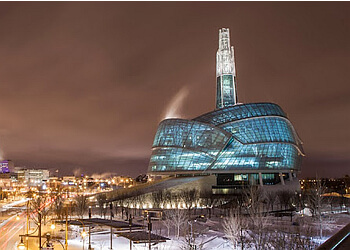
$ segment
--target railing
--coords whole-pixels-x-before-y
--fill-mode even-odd
[[[350,223],[349,223],[339,231],[331,237],[320,246],[316,249],[319,250],[327,250],[340,249],[341,246],[346,239],[350,240]]]

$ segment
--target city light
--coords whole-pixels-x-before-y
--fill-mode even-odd
[[[25,250],[26,248],[25,244],[23,242],[23,238],[21,238],[21,242],[17,245],[17,249],[21,250]]]
[[[84,239],[87,235],[87,234],[84,229],[81,234],[81,235]]]
[[[17,248],[20,250],[25,250],[26,248],[23,242],[22,242],[18,244]]]
[[[131,148],[128,141],[121,140],[126,146],[122,151],[125,158],[132,156],[139,164],[131,164],[122,158],[122,168],[117,166],[112,170],[125,171],[125,175],[104,172],[103,167],[119,163],[117,158],[113,164],[102,157],[110,157],[109,147],[96,147],[98,152],[102,151],[99,163],[91,157],[83,158],[78,152],[92,148],[94,139],[80,140],[73,138],[74,143],[55,142],[59,147],[48,147],[49,151],[58,162],[47,160],[38,163],[39,169],[33,169],[0,160],[0,200],[1,204],[0,249],[65,249],[86,247],[88,242],[88,250],[96,247],[107,248],[107,234],[110,235],[109,249],[117,248],[130,249],[149,244],[148,249],[164,243],[164,247],[195,249],[209,243],[207,248],[302,249],[314,249],[325,240],[343,237],[331,237],[337,228],[349,221],[350,177],[338,178],[309,178],[300,180],[301,161],[304,156],[302,142],[287,115],[279,105],[270,102],[248,103],[238,102],[234,52],[228,28],[221,28],[219,32],[219,46],[216,56],[216,76],[212,84],[216,91],[216,106],[191,118],[173,115],[174,109],[187,95],[186,85],[170,104],[164,120],[160,122],[154,137],[151,156],[148,165],[135,157],[143,157],[143,150]],[[62,165],[72,173],[64,176],[50,173],[49,169],[42,169],[48,162],[47,168]],[[265,75],[256,78],[261,88],[249,87],[261,93],[270,92],[262,83],[268,79]],[[70,103],[66,103],[68,109],[61,112],[67,118],[80,122],[85,120],[71,115]],[[17,156],[20,162],[35,162],[38,158],[29,159],[30,152]],[[209,73],[198,69],[198,76],[187,76],[187,80],[200,80]],[[201,41],[205,24],[188,38],[199,35],[193,42]],[[144,170],[135,178],[130,177],[134,166]],[[52,128],[43,127],[44,135],[49,139]],[[259,73],[271,68],[273,60],[267,57],[268,64]],[[54,154],[52,149],[58,149],[73,154]],[[300,57],[290,61],[290,65],[305,61]],[[97,123],[101,120],[89,113],[79,112],[83,115],[90,115]],[[293,100],[301,110],[304,105],[291,96]],[[282,75],[272,75],[271,79],[279,81]],[[81,147],[75,141],[92,143]],[[304,90],[295,88],[291,93],[298,94]],[[187,54],[193,46],[189,44],[183,54]],[[80,169],[87,162],[94,167]],[[271,95],[283,93],[278,87]],[[81,159],[82,163],[75,166],[71,163]],[[126,119],[123,124],[129,125],[131,119]],[[54,124],[58,130],[63,123]],[[270,19],[262,27],[272,24]],[[267,72],[285,72],[281,69]],[[164,88],[170,98],[170,89]],[[27,141],[24,146],[36,143]],[[106,105],[114,108],[121,105]],[[267,50],[275,48],[273,43]],[[100,130],[104,126],[93,126]],[[215,12],[223,13],[218,7]],[[248,20],[255,17],[249,14]],[[180,44],[178,39],[172,43]],[[244,28],[232,30],[238,32]],[[43,44],[52,44],[43,40]],[[245,36],[237,34],[237,38]],[[307,47],[299,46],[307,51]],[[308,79],[303,76],[298,79]],[[139,127],[131,126],[134,130]],[[53,80],[59,82],[63,79]]]

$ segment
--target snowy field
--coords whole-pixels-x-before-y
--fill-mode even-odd
[[[323,231],[325,236],[320,239],[317,235],[317,229],[318,225],[312,217],[296,215],[293,219],[294,224],[290,222],[290,218],[286,217],[282,218],[268,217],[266,231],[286,231],[291,232],[296,229],[295,222],[301,221],[313,230],[314,235],[311,240],[319,245],[339,230],[345,225],[350,222],[350,214],[342,213],[344,214],[335,214],[323,219]],[[212,249],[240,249],[240,247],[234,248],[223,232],[222,225],[222,218],[218,217],[214,217],[204,222],[196,222],[193,226],[193,237],[191,240],[197,247],[197,249],[207,250]],[[152,246],[152,250],[174,250],[189,249],[188,236],[175,237],[175,230],[169,230],[169,236],[170,240],[164,243],[160,243]],[[110,235],[107,227],[97,227],[93,232],[91,236],[92,248],[101,250],[106,249],[110,249]],[[75,226],[71,226],[69,245],[69,249],[75,250],[78,249],[88,249],[88,236],[83,241],[80,235],[81,228]],[[118,237],[115,233],[112,238],[112,247],[117,250],[130,249],[130,242],[127,238]],[[155,222],[152,232],[163,236],[168,237],[166,228],[162,222]],[[132,244],[132,249],[139,250],[144,250],[149,249],[148,244]],[[254,237],[254,233],[248,230],[246,234],[250,237]],[[243,248],[248,249],[256,249],[248,244]],[[184,236],[187,227],[186,225],[182,232]],[[60,245],[57,243],[55,249],[60,249]],[[271,249],[277,249],[272,246]]]
[[[203,237],[200,240],[204,242],[210,240],[208,243],[204,244],[202,248],[196,248],[199,249],[207,250],[214,249],[221,249],[223,250],[228,249],[232,249],[231,244],[226,240],[220,237],[215,237],[212,239],[210,239]],[[179,238],[181,239],[171,240],[165,243],[160,243],[156,245],[152,245],[152,250],[173,250],[186,249],[186,242],[184,238]],[[92,248],[99,250],[105,250],[110,249],[110,235],[94,235],[92,241]],[[118,250],[130,250],[130,244],[129,240],[122,237],[113,237],[112,248]],[[74,240],[69,240],[69,249],[75,250],[78,249],[80,250],[83,249],[83,241],[80,239],[76,239]],[[138,250],[148,250],[149,248],[148,244],[133,244],[131,249]],[[84,242],[84,249],[88,249],[88,243],[86,239]],[[58,246],[57,244],[57,249],[59,249]]]

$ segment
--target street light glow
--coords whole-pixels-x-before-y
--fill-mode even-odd
[[[85,238],[87,234],[85,234],[87,233],[83,230],[81,234],[82,237]]]
[[[25,250],[26,248],[25,244],[23,242],[23,238],[21,238],[21,242],[17,245],[17,249],[21,250]]]

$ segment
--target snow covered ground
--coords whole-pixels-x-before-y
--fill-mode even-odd
[[[318,225],[314,218],[311,217],[298,215],[293,217],[293,223],[291,222],[289,217],[278,218],[269,215],[267,227],[269,231],[281,231],[290,232],[296,229],[295,221],[299,223],[301,219],[304,225],[313,228],[313,241],[321,244],[345,225],[350,222],[350,214],[334,214],[327,218],[328,217],[323,218],[323,231],[325,236],[321,240],[317,235],[317,231]],[[197,221],[194,225],[196,232],[202,232],[195,236],[195,243],[198,249],[206,250],[213,249],[225,250],[226,249],[233,249],[231,244],[225,237],[222,227],[222,218],[215,216],[203,223]],[[94,229],[91,238],[93,249],[98,250],[110,249],[110,238],[109,229],[105,227],[99,227]],[[170,230],[170,240],[164,243],[160,243],[152,246],[152,250],[175,250],[188,249],[188,243],[184,237],[177,238],[174,236],[175,232],[174,230]],[[88,249],[88,237],[85,237],[84,242],[81,237],[80,233],[82,229],[77,226],[70,226],[69,249],[74,250],[83,249],[83,242],[84,244],[84,249]],[[115,233],[112,238],[113,239],[112,246],[114,250],[130,250],[130,243],[128,239],[118,236]],[[167,237],[167,230],[161,222],[154,222],[153,233],[162,235]],[[148,244],[137,244],[133,243],[132,249],[137,250],[148,250]],[[55,249],[60,249],[62,248],[59,244],[55,244]],[[244,249],[249,249],[247,244]],[[62,230],[61,232],[63,237],[64,231]]]
[[[175,250],[184,249],[186,244],[184,238],[181,238],[176,240],[171,240],[165,243],[160,243],[154,246],[152,246],[152,250]],[[105,250],[110,249],[110,235],[96,235],[92,237],[92,248],[99,250]],[[220,237],[217,237],[209,242],[203,245],[203,250],[218,249],[223,250],[228,249],[232,249],[231,245],[227,241]],[[120,250],[130,250],[130,241],[122,237],[115,237],[114,235],[112,245],[113,249]],[[73,240],[68,240],[69,245],[69,249],[75,250],[79,250],[83,249],[83,241],[80,239]],[[148,250],[148,244],[133,244],[131,249],[138,250]],[[88,249],[88,241],[84,239],[84,249]],[[208,239],[202,238],[203,242]],[[57,244],[57,249],[59,249],[58,246]]]

